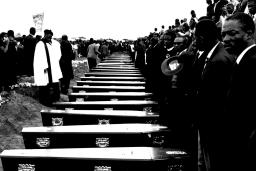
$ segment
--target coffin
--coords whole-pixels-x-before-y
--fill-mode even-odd
[[[129,86],[107,85],[103,86],[95,85],[97,86],[89,85],[85,85],[83,86],[73,86],[72,89],[73,92],[104,92],[114,91],[115,92],[143,92],[145,91],[145,87],[143,86]]]
[[[137,72],[138,69],[133,67],[129,67],[117,66],[98,66],[94,69],[118,69],[129,70],[133,71],[136,70]]]
[[[65,149],[26,149],[6,150],[1,153],[1,158],[4,171],[68,171],[80,170],[93,171],[140,171],[144,170],[151,171],[187,171],[191,170],[190,160],[189,154],[183,151],[173,149],[145,147],[116,147],[114,148],[87,148]]]
[[[112,86],[110,85],[115,86],[145,86],[146,82],[144,81],[121,81],[115,80],[117,81],[101,80],[88,80],[84,81],[76,81],[77,85],[80,86],[84,85],[87,86],[87,85],[90,86],[102,86],[107,85]]]
[[[145,79],[144,77],[130,76],[87,76],[83,77],[80,77],[81,81],[91,80],[91,81],[95,80],[96,81],[100,81],[104,80],[109,81],[144,81]]]
[[[140,77],[143,75],[140,73],[134,73],[130,72],[132,73],[126,72],[127,73],[121,72],[88,72],[90,73],[85,73],[85,76],[116,76],[121,77],[119,76],[128,77],[126,76],[131,77]]]
[[[92,72],[112,72],[116,73],[114,72],[123,73],[142,73],[138,70],[134,70],[130,71],[132,70],[117,69],[103,69],[96,68],[89,70]]]
[[[25,148],[29,149],[42,148],[74,148],[97,147],[140,147],[144,146],[151,147],[171,147],[171,144],[169,142],[170,138],[167,137],[171,135],[171,133],[166,126],[164,126],[153,124],[106,124],[102,125],[86,125],[64,126],[38,127],[26,127],[22,129],[22,134],[24,142]]]
[[[128,110],[147,111],[154,112],[159,111],[159,106],[157,102],[156,101],[146,100],[121,100],[117,101],[112,100],[114,101],[96,101],[72,102],[56,102],[52,104],[57,108],[55,109],[62,109],[71,108],[75,109],[94,110],[102,110],[106,109],[119,110]]]
[[[133,123],[144,123],[157,124],[159,121],[159,114],[155,112],[140,111],[112,110],[41,110],[41,114],[43,126],[53,126],[74,125],[85,125],[100,124],[98,125],[105,124],[112,124]]]
[[[82,93],[70,93],[69,96],[69,101],[88,101],[113,100],[150,100],[152,97],[152,93],[140,92],[86,92]]]
[[[134,67],[136,66],[132,63],[126,62],[128,63],[117,61],[119,60],[111,60],[113,61],[108,61],[102,62],[96,65],[99,66],[112,66],[110,65],[124,66]]]

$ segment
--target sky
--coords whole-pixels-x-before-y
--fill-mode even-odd
[[[1,2],[0,19],[0,32],[4,31],[6,32],[11,29],[14,30],[15,34],[20,33],[21,35],[29,33],[29,28],[35,26],[32,16],[39,13],[44,13],[43,29],[50,29],[54,32],[54,37],[60,37],[64,34],[68,35],[69,38],[82,36],[87,39],[92,38],[96,39],[103,38],[103,39],[110,38],[118,40],[125,39],[136,39],[140,37],[146,36],[156,28],[160,31],[162,24],[167,28],[171,25],[174,25],[174,20],[177,18],[181,19],[184,18],[190,19],[190,11],[195,10],[198,18],[206,14],[206,0],[4,0]]]

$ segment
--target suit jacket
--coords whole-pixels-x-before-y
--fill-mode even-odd
[[[247,51],[241,60],[240,63],[235,65],[232,76],[231,82],[231,86],[228,94],[229,106],[230,115],[235,115],[232,117],[236,117],[238,123],[239,121],[239,125],[243,124],[245,126],[249,129],[253,129],[254,126],[255,128],[255,123],[253,117],[255,114],[256,85],[256,47],[252,47],[249,51]]]
[[[24,59],[23,62],[22,60],[24,71],[25,69],[24,74],[33,75],[33,64],[35,48],[36,44],[36,40],[32,35],[28,35],[28,37],[27,35],[24,41]]]
[[[227,53],[222,43],[219,43],[213,52],[211,56],[205,66],[202,73],[201,77],[201,81],[198,94],[202,107],[201,106],[202,111],[200,117],[205,124],[209,124],[209,121],[216,125],[215,121],[220,123],[219,118],[223,117],[222,115],[226,106],[226,99],[230,81],[232,70],[232,66],[233,68],[235,62],[235,58]]]

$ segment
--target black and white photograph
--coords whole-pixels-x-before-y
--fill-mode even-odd
[[[0,19],[0,171],[69,171],[73,170],[92,171],[256,171],[256,110],[256,0],[102,0],[5,0],[1,2]]]

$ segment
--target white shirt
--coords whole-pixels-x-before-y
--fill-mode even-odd
[[[243,51],[237,58],[236,61],[237,64],[239,64],[246,52],[250,50],[252,47],[256,46],[256,44],[254,44],[248,47],[244,50]]]
[[[96,51],[98,51],[99,46],[97,44],[93,43],[94,44],[90,44],[88,47],[88,52],[87,56],[88,58],[92,58],[97,59],[98,55],[97,55]]]

